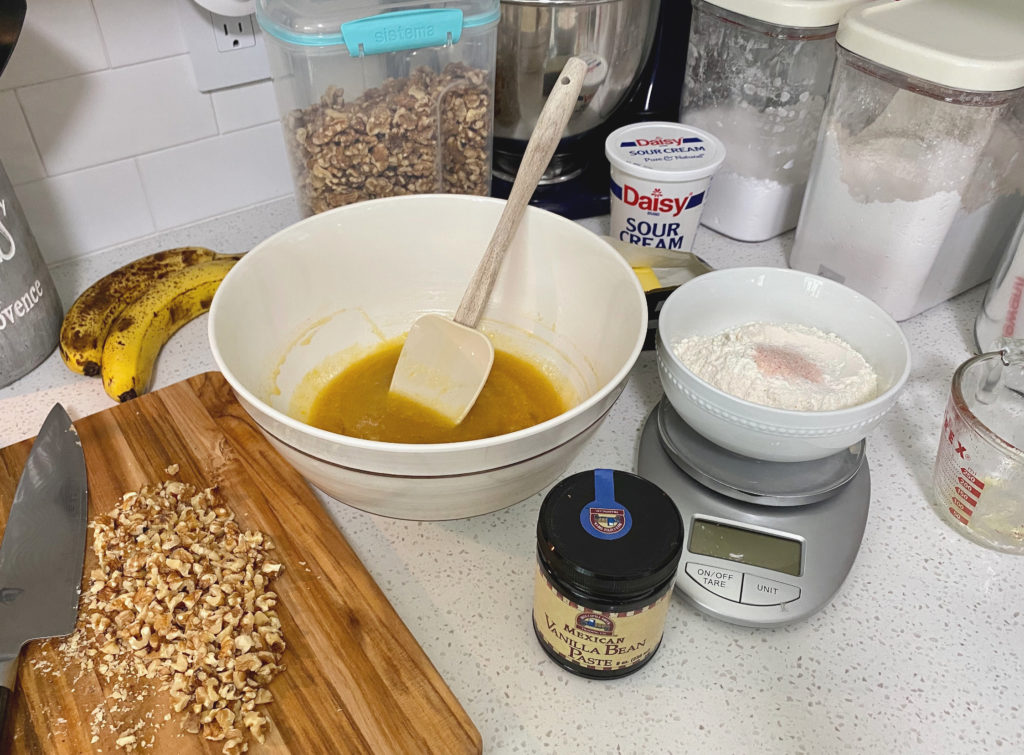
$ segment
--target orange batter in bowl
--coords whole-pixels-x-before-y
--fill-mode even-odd
[[[524,359],[501,350],[496,350],[493,368],[476,403],[463,421],[454,427],[443,417],[413,402],[389,394],[388,389],[402,346],[399,341],[388,343],[345,369],[325,386],[315,398],[310,409],[308,423],[316,427],[352,437],[398,443],[441,443],[474,440],[508,433],[538,424],[565,411],[568,407],[552,381],[541,369]]]

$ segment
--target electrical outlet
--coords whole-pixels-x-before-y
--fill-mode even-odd
[[[270,77],[266,51],[261,32],[253,15],[229,16],[213,13],[192,0],[177,0],[182,30],[187,43],[198,89],[205,92],[267,79]]]
[[[214,27],[217,49],[221,52],[231,52],[243,48],[252,47],[256,45],[254,25],[254,19],[253,15],[232,17],[210,13]]]

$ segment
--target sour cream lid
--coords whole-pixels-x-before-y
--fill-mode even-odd
[[[717,137],[705,131],[680,123],[660,121],[651,121],[626,125],[612,132],[606,139],[605,152],[608,160],[616,169],[635,177],[655,181],[689,181],[713,175],[725,158],[725,146]]]

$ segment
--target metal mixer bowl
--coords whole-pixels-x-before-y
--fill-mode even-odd
[[[514,175],[526,141],[534,128],[541,109],[557,75],[569,56],[579,56],[588,61],[589,69],[576,111],[570,119],[565,136],[543,180],[549,182],[568,179],[580,169],[573,157],[572,144],[581,136],[601,126],[615,111],[637,81],[652,48],[658,16],[659,0],[502,0],[498,36],[495,101],[495,172],[499,175]]]

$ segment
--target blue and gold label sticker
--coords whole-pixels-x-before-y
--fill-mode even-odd
[[[580,522],[585,531],[594,537],[605,540],[614,540],[623,537],[631,530],[632,518],[629,510],[615,499],[613,471],[609,469],[595,469],[594,473],[595,499],[582,508],[580,515]]]
[[[622,612],[608,612],[579,604],[563,594],[547,579],[539,564],[536,571],[533,621],[539,639],[551,652],[572,664],[576,669],[612,673],[626,672],[643,664],[657,649],[661,643],[664,625],[673,593],[671,589],[667,589],[651,603]]]

